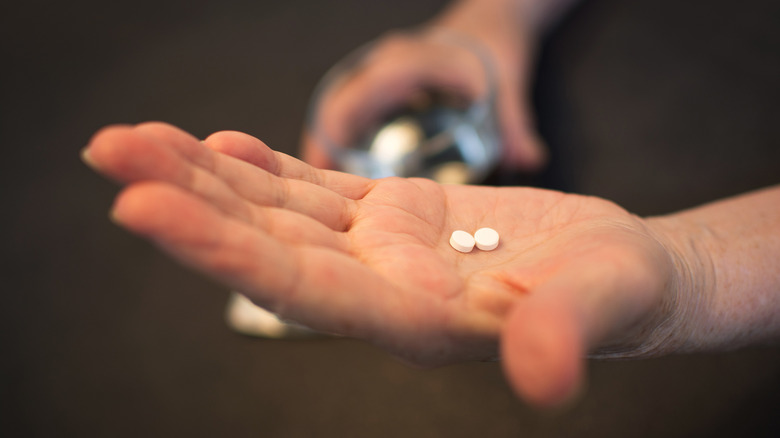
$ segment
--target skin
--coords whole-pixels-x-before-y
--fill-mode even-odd
[[[126,186],[117,198],[111,215],[119,225],[149,240],[186,265],[246,294],[255,303],[318,330],[364,339],[409,362],[424,366],[500,357],[509,382],[521,397],[538,406],[555,406],[573,398],[582,385],[586,353],[610,357],[647,357],[679,351],[715,350],[777,339],[780,328],[774,316],[778,310],[780,195],[778,188],[663,218],[641,219],[607,200],[538,189],[440,185],[428,180],[394,178],[371,180],[314,167],[274,151],[255,138],[236,132],[216,133],[203,142],[168,124],[150,123],[134,126],[112,126],[97,132],[82,155],[93,169]],[[497,250],[461,254],[449,246],[449,236],[456,228],[472,232],[485,225],[498,230],[502,238]],[[754,208],[758,216],[745,216],[745,207]],[[749,271],[739,259],[757,263]]]
[[[369,180],[320,168],[334,165],[310,133],[306,135],[302,156],[315,167],[274,151],[255,138],[236,132],[216,133],[203,142],[168,124],[150,123],[134,126],[111,126],[96,133],[82,157],[95,170],[127,187],[117,196],[111,217],[122,227],[150,240],[179,261],[244,293],[257,304],[316,329],[364,339],[415,365],[434,366],[461,361],[501,359],[508,381],[520,397],[537,406],[556,406],[571,400],[582,390],[586,356],[603,358],[650,357],[680,352],[719,351],[750,345],[778,342],[780,331],[780,187],[774,187],[662,217],[639,218],[607,200],[538,189],[447,186],[420,179]],[[434,42],[440,30],[455,32],[480,44],[496,62],[497,106],[504,143],[504,164],[530,172],[544,165],[545,151],[534,131],[527,92],[537,39],[574,0],[462,0],[412,33],[393,33],[379,41],[369,62],[325,111],[333,128],[393,104],[387,97],[402,98],[436,83],[478,94],[473,58],[441,50]],[[499,231],[502,240],[496,250],[462,254],[449,247],[449,234],[458,228],[472,232],[486,225]]]
[[[398,101],[411,100],[421,89],[454,90],[472,97],[485,89],[484,69],[474,65],[475,58],[446,35],[455,35],[480,47],[491,59],[495,69],[494,86],[498,90],[495,106],[503,142],[503,165],[531,173],[543,167],[547,160],[546,149],[536,133],[530,100],[530,84],[538,37],[575,1],[571,0],[466,0],[454,2],[437,17],[412,30],[391,32],[378,40],[365,61],[348,78],[336,94],[322,102],[318,113],[325,115],[319,123],[324,125],[323,132],[341,133],[350,126],[361,125],[361,119],[379,119],[387,109],[396,106]],[[333,168],[334,164],[310,126],[305,132],[302,150],[303,159],[316,167]]]

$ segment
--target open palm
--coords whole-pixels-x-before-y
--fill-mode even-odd
[[[641,220],[605,200],[536,189],[443,186],[422,178],[370,180],[333,171],[318,170],[288,156],[274,152],[253,137],[233,132],[217,133],[202,142],[169,125],[153,123],[130,127],[109,127],[95,135],[85,153],[85,159],[98,171],[129,186],[118,197],[112,214],[121,225],[149,239],[181,261],[245,293],[253,301],[281,315],[317,329],[369,340],[414,363],[435,365],[464,360],[484,360],[503,354],[510,378],[524,395],[541,403],[557,400],[571,392],[581,378],[581,356],[595,348],[636,348],[663,317],[658,311],[670,294],[667,290],[671,273],[669,255]],[[448,243],[452,230],[473,231],[487,225],[501,234],[501,244],[493,251],[456,252]]]

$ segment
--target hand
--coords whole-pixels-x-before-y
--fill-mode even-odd
[[[381,122],[383,118],[400,108],[416,105],[429,90],[466,101],[488,100],[488,94],[495,93],[494,106],[501,136],[505,166],[526,171],[536,171],[546,163],[546,151],[534,129],[527,90],[527,60],[523,45],[515,41],[509,42],[504,40],[516,37],[515,31],[502,40],[488,29],[492,24],[488,22],[476,27],[461,28],[448,14],[446,19],[415,31],[390,33],[372,45],[351,68],[347,68],[318,96],[316,114],[304,134],[302,151],[305,160],[316,167],[333,169],[335,165],[322,142],[322,136],[343,147],[352,145],[357,137]]]
[[[502,356],[507,375],[517,391],[531,402],[547,406],[569,398],[583,379],[583,355],[597,348],[640,349],[667,315],[664,310],[676,292],[671,258],[644,221],[605,200],[528,188],[496,188],[439,185],[429,180],[396,178],[373,180],[315,168],[270,149],[257,139],[233,131],[214,134],[203,142],[167,124],[108,127],[94,136],[84,154],[85,161],[98,171],[128,186],[117,198],[112,215],[120,225],[148,239],[180,261],[240,291],[265,308],[319,330],[366,339],[411,362],[427,366]],[[502,235],[498,249],[462,254],[447,243],[453,230],[473,231],[485,225],[495,229]]]

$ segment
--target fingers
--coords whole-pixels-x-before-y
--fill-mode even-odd
[[[303,154],[306,161],[320,167],[331,167],[335,165],[321,141],[324,136],[337,147],[351,147],[366,128],[376,125],[386,115],[414,101],[415,96],[427,89],[451,94],[472,100],[486,95],[489,81],[486,69],[472,53],[457,44],[443,42],[435,37],[398,34],[384,38],[361,61],[320,96],[314,125],[304,135]],[[537,134],[525,93],[520,90],[521,84],[517,65],[508,65],[508,60],[495,55],[495,63],[498,68],[496,80],[496,105],[504,145],[505,165],[527,171],[539,170],[547,161],[547,151]]]
[[[324,145],[316,140],[314,133],[305,128],[302,139],[301,154],[303,160],[307,163],[316,168],[325,169],[334,169],[336,165],[326,150]]]
[[[496,105],[503,144],[505,165],[527,171],[536,171],[545,165],[548,159],[547,150],[537,133],[529,98],[526,77],[528,73],[519,62],[511,62],[519,56],[514,53],[508,55],[500,49],[495,49],[493,59],[497,68],[497,88]]]
[[[389,113],[411,103],[419,94],[427,89],[447,93],[452,93],[461,98],[478,99],[487,94],[487,83],[484,68],[472,53],[457,44],[445,44],[438,40],[414,35],[394,34],[382,40],[338,82],[322,96],[318,118],[330,134],[330,138],[338,142],[349,136],[341,130],[367,126],[378,121]]]
[[[593,252],[563,266],[547,280],[534,289],[527,300],[518,301],[508,316],[503,332],[501,347],[504,369],[512,386],[523,398],[536,405],[544,407],[557,406],[575,398],[582,388],[585,374],[584,356],[593,348],[608,343],[632,342],[631,336],[659,299],[659,291],[664,286],[658,282],[663,275],[653,275],[654,260],[643,253],[640,245],[624,246],[622,250],[605,253]]]
[[[152,123],[131,127],[113,127],[102,130],[93,139],[87,149],[86,160],[103,173],[124,183],[145,180],[157,180],[169,182],[197,194],[223,211],[249,221],[256,206],[283,208],[304,214],[335,230],[345,230],[349,225],[353,206],[350,200],[327,188],[317,184],[321,179],[313,169],[307,176],[304,163],[300,163],[296,172],[286,172],[290,177],[279,177],[248,162],[215,152],[184,132],[165,124]],[[358,192],[366,183],[345,178],[330,178],[343,185],[346,191]],[[257,151],[255,161],[262,161],[264,155],[279,157],[255,139]],[[274,164],[275,160],[266,160],[263,164],[283,169],[291,167]],[[243,142],[248,143],[250,136],[236,137]]]
[[[251,220],[251,213],[243,199],[239,196],[224,182],[208,171],[193,162],[199,162],[209,168],[213,167],[213,154],[208,149],[198,145],[198,141],[181,131],[172,132],[168,127],[161,129],[157,126],[146,126],[136,128],[129,126],[120,126],[105,128],[94,136],[84,154],[85,161],[98,171],[109,177],[122,183],[129,183],[145,180],[153,180],[166,181],[194,192],[224,212],[247,221]],[[157,132],[148,132],[153,129]]]
[[[530,110],[521,103],[521,99],[516,92],[508,91],[500,94],[498,98],[499,119],[503,141],[505,164],[509,166],[532,172],[541,169],[548,161],[548,153],[546,148],[536,132],[531,119]],[[504,88],[516,89],[516,85]]]
[[[389,283],[349,255],[332,249],[306,243],[290,245],[259,229],[227,216],[199,198],[172,185],[158,182],[141,182],[128,187],[118,197],[113,210],[114,219],[126,228],[151,240],[184,264],[201,271],[245,294],[255,302],[286,317],[300,321],[316,329],[381,341],[400,332],[413,339],[413,327],[406,327],[405,317],[409,312],[404,301],[407,294],[392,289]],[[382,329],[383,324],[390,324],[397,329],[390,333]],[[424,302],[426,297],[417,297],[415,301]]]
[[[365,52],[357,52],[346,58],[337,68],[341,68],[340,74],[328,83],[328,87],[317,97],[314,119],[304,136],[303,155],[307,162],[319,167],[330,167],[334,165],[322,142],[325,138],[336,147],[354,147],[357,142],[386,118],[399,110],[407,109],[431,91],[470,100],[481,98],[487,93],[484,69],[474,55],[456,44],[444,43],[439,39],[426,37],[421,34],[395,33],[384,38]]]
[[[112,211],[113,218],[127,229],[152,240],[179,260],[190,266],[204,270],[230,285],[240,289],[256,286],[249,275],[261,276],[269,290],[284,292],[292,289],[295,276],[288,273],[295,268],[294,256],[284,245],[242,222],[226,216],[200,199],[174,186],[158,182],[145,182],[131,185],[118,196]]]
[[[349,199],[361,199],[372,186],[371,182],[361,177],[344,173],[319,169],[312,164],[308,164],[288,155],[271,150],[262,141],[243,133],[232,131],[223,131],[211,135],[204,142],[207,146],[216,151],[243,161],[264,169],[271,173],[280,177],[305,181],[321,186]]]
[[[511,384],[517,393],[531,404],[542,407],[551,407],[560,405],[575,398],[583,382],[584,368],[584,341],[580,322],[576,313],[568,303],[557,300],[532,300],[516,306],[509,315],[503,329],[501,348],[504,370]]]

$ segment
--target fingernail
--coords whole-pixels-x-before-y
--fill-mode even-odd
[[[114,208],[113,206],[109,211],[109,212],[108,216],[110,221],[116,225],[120,225],[121,227],[121,222],[118,217],[115,206]]]
[[[91,155],[89,151],[89,147],[86,147],[81,150],[80,155],[82,161],[89,167],[95,169],[97,169],[97,165],[92,158]]]

